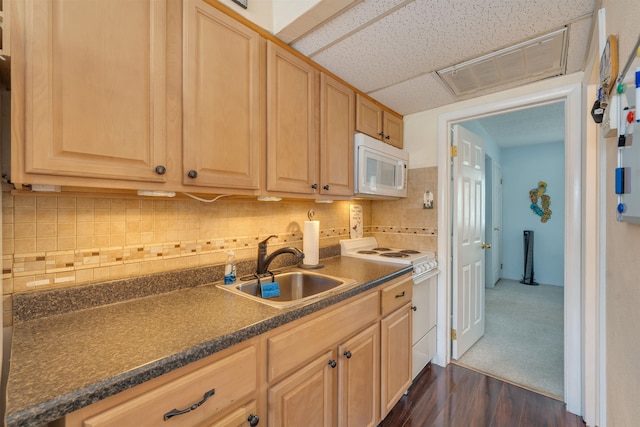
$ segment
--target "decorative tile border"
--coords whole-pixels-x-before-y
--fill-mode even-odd
[[[224,262],[228,250],[238,251],[245,249],[249,250],[257,248],[258,243],[268,236],[242,236],[191,241],[156,243],[76,250],[57,251],[9,255],[3,257],[3,270],[2,275],[4,279],[24,279],[20,281],[27,289],[51,285],[68,285],[86,282],[77,278],[72,274],[81,270],[123,266],[137,263],[142,264],[162,260],[177,259],[178,263],[186,266],[186,263],[180,263],[180,258],[209,256],[203,264],[210,264],[210,261],[219,258],[218,262]],[[319,231],[321,243],[336,244],[339,239],[349,238],[348,228],[332,228]],[[275,246],[286,244],[302,244],[302,232],[291,233],[280,233],[270,241],[270,245]],[[167,271],[176,267],[172,266],[167,266]],[[83,277],[93,277],[93,275],[83,275]],[[121,277],[109,277],[115,279]]]
[[[378,233],[401,234],[423,235],[428,236],[437,237],[437,227],[413,227],[391,226],[371,226],[369,227],[365,227],[365,231],[367,228],[369,233]]]

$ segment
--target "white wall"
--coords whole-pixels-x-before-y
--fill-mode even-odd
[[[273,0],[273,33],[277,33],[297,18],[319,3],[321,0]]]
[[[440,115],[451,112],[458,111],[500,101],[516,98],[523,96],[532,95],[532,100],[535,101],[535,94],[546,90],[558,88],[574,84],[581,84],[583,79],[583,72],[546,80],[494,94],[467,100],[425,111],[404,116],[404,147],[410,154],[410,168],[438,166],[437,158],[438,154],[437,146],[438,138],[438,119]]]
[[[640,417],[640,374],[638,368],[638,356],[640,352],[640,342],[638,330],[640,323],[640,284],[638,280],[640,273],[640,224],[618,223],[615,218],[615,209],[617,202],[613,185],[614,170],[616,166],[617,150],[616,138],[608,138],[602,142],[606,147],[606,242],[606,392],[607,399],[606,418],[606,427],[636,426]],[[639,36],[640,22],[640,0],[603,0],[602,5],[606,11],[606,34],[618,34],[619,58],[620,67],[624,67]],[[636,58],[632,66],[631,70],[640,65],[640,58]]]
[[[242,7],[230,0],[218,0],[218,1],[257,25],[270,32],[273,32],[273,8],[274,10],[273,0],[248,0],[248,9],[243,9]]]
[[[524,264],[523,231],[531,229],[534,233],[534,277],[536,282],[543,284],[564,286],[564,208],[565,200],[564,193],[565,173],[564,142],[538,144],[502,149],[503,165],[503,278],[522,280]],[[529,191],[537,187],[539,180],[547,183],[546,195],[550,196],[552,214],[548,222],[542,223],[539,216],[530,209]],[[540,200],[537,205],[542,206]]]

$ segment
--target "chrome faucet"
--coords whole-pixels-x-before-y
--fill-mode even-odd
[[[257,269],[256,274],[259,276],[268,273],[268,267],[275,257],[285,253],[289,253],[297,256],[298,259],[304,259],[304,253],[297,248],[293,247],[287,247],[279,249],[275,251],[267,257],[267,242],[272,238],[278,236],[272,235],[259,243],[258,248]]]

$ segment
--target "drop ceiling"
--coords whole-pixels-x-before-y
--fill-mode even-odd
[[[293,40],[286,40],[293,47],[354,86],[403,115],[427,110],[469,98],[496,92],[560,74],[570,74],[584,70],[591,36],[596,0],[363,0],[347,2],[348,6],[328,19],[325,15],[314,22],[304,15],[308,30]],[[523,79],[498,82],[487,89],[477,89],[457,95],[440,79],[437,71],[526,41],[566,27],[567,44],[564,48],[564,63],[560,72],[552,75],[532,74]],[[317,3],[331,2],[336,0],[323,0]]]

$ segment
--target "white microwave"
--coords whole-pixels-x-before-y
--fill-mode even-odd
[[[407,197],[407,173],[408,153],[404,151],[362,133],[357,133],[354,138],[355,160],[355,195],[364,198],[396,198]]]

